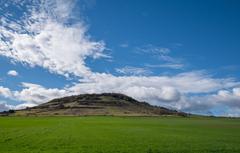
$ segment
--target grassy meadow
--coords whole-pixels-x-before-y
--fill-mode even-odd
[[[240,119],[218,118],[196,117],[185,118],[181,117],[0,117],[0,153],[191,153],[240,153]]]

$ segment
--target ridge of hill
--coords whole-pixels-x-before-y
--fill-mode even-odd
[[[122,94],[114,93],[103,93],[101,94],[84,94],[54,99],[46,103],[44,103],[34,107],[14,111],[13,115],[26,116],[77,116],[99,115],[126,116],[155,116],[168,115],[187,116],[188,114],[174,110],[171,110],[163,107],[153,106],[145,102],[140,102],[128,96]]]

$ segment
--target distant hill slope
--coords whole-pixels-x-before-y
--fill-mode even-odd
[[[185,116],[188,114],[181,112],[179,112],[165,108],[161,107],[153,106],[145,102],[140,102],[128,96],[122,94],[110,93],[105,93],[101,94],[86,94],[55,99],[48,102],[35,107],[15,111],[14,115],[31,115],[35,116],[42,115],[55,116],[53,115],[68,116],[74,116],[97,115],[104,115],[125,116],[149,116],[170,115],[174,115]]]

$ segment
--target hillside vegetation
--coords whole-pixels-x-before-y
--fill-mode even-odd
[[[110,115],[119,116],[151,116],[170,115],[187,116],[187,114],[173,110],[161,107],[153,106],[145,102],[140,102],[132,98],[122,94],[110,93],[105,93],[103,94],[86,94],[80,95],[61,98],[55,99],[48,102],[32,108],[28,108],[21,110],[15,111],[15,113],[11,113],[11,115],[26,116],[37,116],[41,115],[54,116],[76,116],[97,115],[105,115],[112,116]]]

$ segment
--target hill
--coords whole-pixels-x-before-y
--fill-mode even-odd
[[[84,94],[75,96],[71,96],[62,98],[54,99],[48,102],[35,107],[23,109],[24,110],[18,110],[13,113],[15,115],[22,115],[27,116],[31,115],[36,116],[40,115],[55,116],[59,115],[60,116],[75,116],[98,115],[103,115],[126,116],[150,116],[169,115],[173,115],[186,116],[186,113],[180,112],[162,107],[153,106],[145,102],[140,102],[128,96],[122,94],[112,93],[105,93],[101,94]]]

